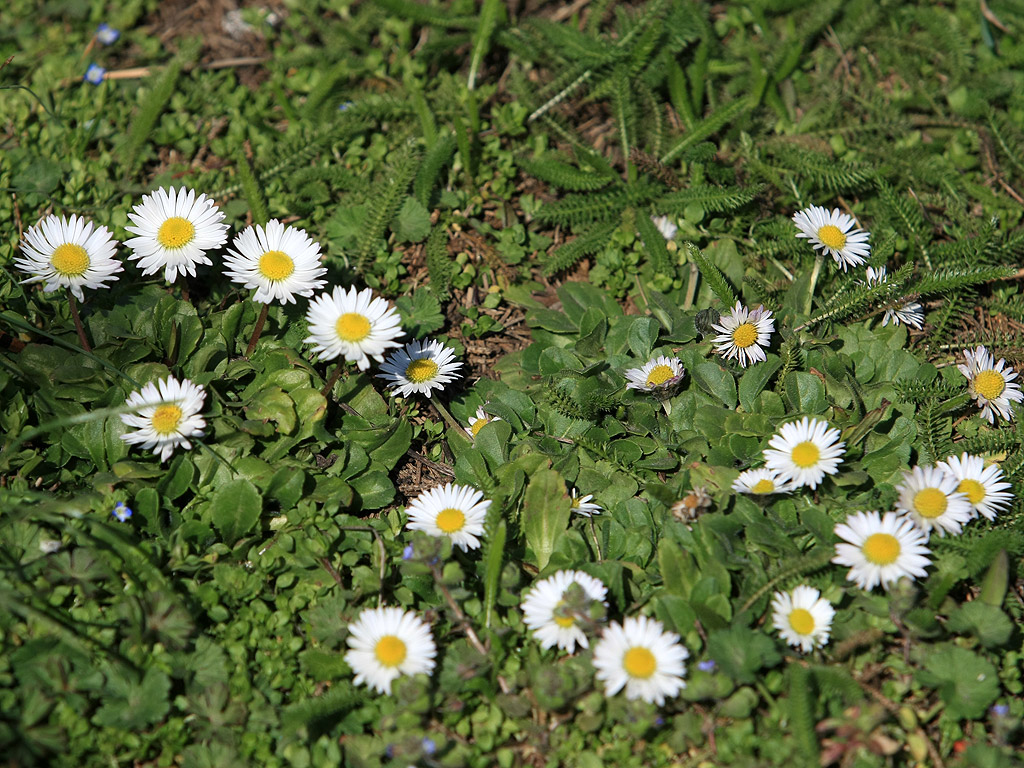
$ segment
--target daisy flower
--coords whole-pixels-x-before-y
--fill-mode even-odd
[[[355,362],[360,370],[367,370],[371,357],[381,363],[386,349],[400,346],[394,339],[403,334],[399,315],[384,299],[374,297],[370,287],[358,292],[351,286],[347,292],[340,287],[335,287],[332,293],[324,293],[310,301],[306,316],[310,334],[303,343],[314,344],[313,352],[320,355],[320,360],[331,360],[341,356],[350,362]]]
[[[771,312],[759,307],[751,311],[737,301],[729,316],[723,316],[718,324],[713,324],[712,328],[721,334],[713,339],[716,351],[727,359],[737,358],[741,366],[745,367],[749,364],[764,361],[766,357],[764,349],[769,343],[771,334],[775,330]]]
[[[951,456],[944,462],[940,462],[936,465],[957,480],[956,490],[965,495],[973,511],[972,517],[982,516],[989,520],[994,520],[998,513],[1010,504],[1014,497],[1012,492],[1005,490],[1010,488],[1011,484],[1003,481],[1004,476],[1000,467],[995,464],[985,467],[982,457],[972,456],[965,452],[959,457]]]
[[[917,329],[922,329],[924,322],[924,315],[922,311],[922,304],[915,302],[908,302],[898,307],[887,309],[884,315],[882,323],[883,327],[888,325],[891,320],[897,327],[901,324],[907,325]]]
[[[356,674],[354,680],[355,685],[365,684],[383,694],[388,694],[395,679],[403,675],[430,674],[435,666],[436,647],[428,625],[415,613],[395,607],[382,607],[362,610],[355,622],[350,625],[347,641],[349,649],[343,657]]]
[[[25,232],[20,247],[24,257],[13,261],[16,267],[33,275],[21,283],[44,282],[43,291],[49,293],[66,286],[79,301],[84,301],[83,288],[108,288],[105,282],[117,280],[116,273],[123,271],[122,263],[115,258],[116,243],[108,230],[74,214],[69,220],[50,214]]]
[[[527,627],[533,631],[542,648],[547,649],[555,645],[570,653],[574,652],[576,645],[589,648],[588,639],[578,621],[578,615],[586,612],[590,602],[595,601],[607,606],[606,595],[608,590],[601,581],[580,571],[566,571],[562,570],[548,578],[535,583],[523,600],[522,607]],[[568,590],[575,584],[582,595],[582,599],[573,600]]]
[[[132,408],[136,412],[119,416],[123,423],[138,430],[121,434],[121,439],[130,444],[139,444],[144,448],[153,448],[160,456],[162,462],[167,460],[178,446],[191,449],[190,437],[202,436],[206,422],[200,414],[205,398],[205,390],[187,379],[179,382],[173,377],[169,377],[155,384],[151,382],[138,391],[132,393],[126,401],[126,407]]]
[[[455,351],[436,340],[414,340],[403,347],[389,354],[381,366],[382,372],[376,376],[388,380],[387,387],[394,390],[393,394],[404,397],[417,393],[431,397],[433,389],[441,390],[447,384],[462,376],[455,371],[463,364],[454,360]]]
[[[479,548],[480,544],[479,536],[483,535],[485,517],[491,502],[483,498],[483,493],[469,486],[456,485],[450,483],[442,487],[435,487],[420,494],[406,508],[408,519],[406,529],[419,530],[436,537],[448,536],[454,546],[460,547],[463,551]]]
[[[666,356],[660,356],[649,361],[643,367],[627,369],[624,373],[627,382],[627,389],[633,389],[647,392],[658,391],[662,392],[670,390],[681,380],[685,372],[681,362],[678,358],[670,358]]]
[[[883,284],[888,282],[887,270],[885,266],[874,268],[869,265],[866,269],[866,282],[869,287]]]
[[[842,213],[837,209],[828,210],[823,207],[812,206],[794,214],[793,220],[799,231],[796,237],[808,239],[814,249],[830,255],[845,272],[848,267],[863,264],[870,252],[869,233],[855,227],[855,221],[851,216]]]
[[[471,438],[475,438],[479,433],[482,428],[492,421],[502,421],[500,417],[490,415],[483,410],[483,407],[478,407],[475,416],[469,420],[466,431]]]
[[[957,490],[957,478],[940,467],[926,467],[914,466],[912,471],[903,473],[904,480],[897,488],[899,495],[895,511],[905,514],[928,535],[935,530],[942,537],[945,533],[960,534],[963,525],[972,518],[973,509],[966,495]]]
[[[595,497],[591,494],[580,497],[577,489],[573,488],[571,492],[570,503],[571,511],[582,517],[590,517],[603,511],[602,507],[596,503],[591,501]]]
[[[825,474],[835,474],[841,461],[845,443],[839,440],[840,433],[837,429],[829,428],[828,422],[804,417],[801,421],[781,425],[779,432],[769,440],[769,448],[763,453],[767,469],[777,472],[781,481],[791,481],[795,487],[808,486],[813,489],[823,481]]]
[[[1007,366],[1002,358],[995,362],[994,357],[984,346],[977,346],[974,351],[964,350],[967,365],[958,365],[958,369],[969,380],[969,392],[981,409],[981,415],[993,424],[996,414],[1007,420],[1012,420],[1013,414],[1010,403],[1024,400],[1024,396],[1018,383],[1013,381],[1019,376],[1012,367]]]
[[[791,493],[795,487],[790,483],[781,481],[777,472],[763,468],[746,470],[740,474],[732,484],[732,489],[737,492],[758,495],[766,495],[780,493]]]
[[[855,582],[861,589],[870,590],[880,584],[886,589],[903,577],[913,578],[926,576],[930,552],[926,545],[927,535],[909,519],[890,512],[881,517],[877,511],[853,513],[845,522],[836,525],[834,533],[845,542],[836,545],[836,555],[831,562],[851,568],[846,579]]]
[[[651,220],[657,229],[667,241],[671,241],[675,236],[678,230],[678,226],[676,222],[665,215],[660,216],[650,216]]]
[[[686,685],[683,676],[687,673],[684,662],[689,656],[689,652],[679,641],[679,635],[664,631],[662,622],[644,616],[626,618],[622,625],[614,621],[605,629],[593,652],[593,663],[596,670],[596,678],[604,683],[606,696],[613,696],[624,688],[628,699],[640,699],[661,705],[667,697],[675,697]]]
[[[802,584],[789,592],[776,592],[772,601],[772,622],[782,639],[790,645],[799,648],[803,653],[810,652],[814,647],[827,644],[835,611],[831,604],[821,596],[819,590]]]
[[[264,226],[250,226],[236,236],[224,260],[225,266],[230,268],[224,272],[233,281],[244,285],[246,289],[256,289],[253,300],[264,305],[276,301],[287,304],[295,302],[295,295],[309,297],[326,283],[320,279],[328,270],[320,264],[320,246],[302,229],[286,226],[276,219],[272,219]]]
[[[156,274],[162,267],[167,282],[174,282],[179,273],[195,277],[197,264],[212,264],[206,253],[223,245],[227,239],[228,226],[222,223],[225,214],[203,193],[196,197],[194,190],[173,187],[168,190],[162,188],[144,197],[128,216],[135,226],[125,226],[126,230],[136,235],[125,243],[133,252],[128,258],[138,261],[143,275]]]

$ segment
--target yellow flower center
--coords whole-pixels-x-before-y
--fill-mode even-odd
[[[405,372],[405,376],[407,380],[413,383],[421,383],[434,379],[440,369],[437,364],[432,360],[428,358],[424,358],[411,361],[408,365]]]
[[[183,414],[181,408],[176,405],[164,405],[157,408],[154,412],[151,418],[151,424],[153,429],[157,434],[165,436],[174,433],[177,429]]]
[[[259,269],[263,276],[273,281],[279,281],[288,278],[295,270],[294,262],[291,257],[282,251],[272,250],[264,253],[261,257],[259,263]]]
[[[675,374],[672,368],[668,365],[660,364],[651,369],[647,377],[646,382],[646,386],[659,386],[673,378]]]
[[[157,241],[164,247],[170,249],[177,249],[189,244],[195,237],[195,227],[188,219],[175,216],[167,219],[162,223],[157,233]]]
[[[556,606],[554,610],[553,620],[560,628],[569,628],[573,626],[575,622],[573,617],[570,615],[565,615],[562,611],[565,605],[565,601],[560,601]]]
[[[371,333],[371,325],[368,318],[358,313],[344,313],[338,319],[335,327],[337,335],[341,340],[352,343],[356,343],[365,339]]]
[[[927,519],[931,519],[939,517],[946,511],[947,505],[947,497],[939,488],[925,488],[915,494],[913,501],[914,507],[918,514]]]
[[[837,226],[829,224],[819,228],[817,235],[819,240],[827,247],[836,250],[844,248],[847,242],[847,237]]]
[[[815,630],[815,622],[813,616],[808,610],[801,608],[795,608],[790,613],[788,619],[791,628],[800,635],[809,635]]]
[[[748,322],[742,324],[735,329],[732,334],[732,339],[735,346],[739,348],[747,348],[755,343],[758,335],[757,330],[754,324]]]
[[[83,275],[90,265],[90,260],[86,249],[78,244],[65,243],[55,249],[51,257],[51,265],[59,274],[65,277],[77,277]]]
[[[983,484],[976,480],[967,478],[961,481],[958,487],[958,491],[967,495],[968,499],[972,505],[977,505],[983,501],[986,495],[986,492]]]
[[[990,369],[979,372],[973,380],[973,388],[976,393],[987,400],[993,400],[999,397],[1004,390],[1006,385],[1003,377],[999,372]]]
[[[893,535],[882,533],[874,533],[866,539],[862,547],[862,551],[866,559],[874,565],[888,565],[896,562],[901,552],[900,542]]]
[[[393,635],[386,635],[377,642],[374,651],[375,655],[378,661],[383,665],[387,667],[397,667],[404,661],[407,655],[407,648],[405,643],[399,638]]]
[[[443,532],[447,534],[451,534],[457,532],[462,529],[465,523],[465,516],[462,511],[454,508],[445,508],[437,515],[436,522],[437,527]]]
[[[774,482],[768,479],[762,479],[752,486],[751,491],[757,494],[766,494],[774,492],[775,488]]]
[[[642,647],[633,647],[626,652],[623,658],[623,667],[630,677],[645,679],[650,678],[656,670],[657,666],[656,660],[652,652],[646,648]]]
[[[488,424],[490,420],[486,418],[475,419],[470,428],[473,437],[476,437],[482,428]]]
[[[793,448],[791,456],[793,462],[802,469],[806,469],[814,466],[818,463],[820,456],[820,450],[814,442],[810,441],[805,441],[798,444]]]

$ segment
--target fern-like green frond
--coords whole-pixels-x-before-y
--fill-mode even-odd
[[[384,170],[374,192],[367,202],[367,213],[365,226],[359,237],[355,270],[360,273],[373,256],[380,241],[398,212],[406,193],[420,166],[421,154],[411,141],[395,153],[395,157]]]
[[[736,304],[737,300],[735,292],[724,275],[717,267],[698,247],[691,243],[686,244],[690,259],[696,264],[701,276],[726,308],[731,308]]]
[[[563,190],[574,191],[595,191],[609,185],[613,181],[617,179],[616,175],[597,171],[589,171],[564,163],[548,154],[537,158],[522,158],[517,161],[519,166],[527,173]]]
[[[574,266],[582,258],[597,252],[607,244],[610,237],[617,227],[617,223],[599,224],[581,235],[557,248],[542,261],[542,268],[545,275],[550,276]]]

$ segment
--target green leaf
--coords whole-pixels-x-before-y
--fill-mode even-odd
[[[962,605],[950,615],[947,627],[952,632],[973,634],[987,649],[1006,645],[1013,633],[1014,626],[1009,617],[997,607],[977,600]]]
[[[630,348],[634,355],[646,362],[650,355],[657,341],[661,325],[654,317],[641,317],[633,320],[629,327],[627,340]]]
[[[297,421],[293,400],[280,387],[269,387],[261,391],[245,408],[247,418],[259,421],[272,421],[276,423],[280,432],[288,435],[294,431]]]
[[[262,510],[262,498],[254,485],[246,479],[237,479],[228,482],[214,492],[210,506],[212,523],[220,532],[227,543],[234,544],[239,538],[253,530],[259,521]]]
[[[923,684],[937,689],[940,697],[946,704],[946,714],[953,719],[974,719],[982,717],[987,709],[1000,695],[1000,683],[997,669],[989,661],[966,649],[953,646],[931,649],[918,676]]]
[[[713,362],[704,362],[697,365],[692,372],[693,379],[705,392],[720,400],[726,407],[735,408],[737,401],[737,387],[733,375],[721,366]]]
[[[399,240],[409,242],[420,242],[426,238],[430,231],[430,213],[424,205],[414,197],[409,196],[402,205],[396,217],[393,227],[396,236]]]
[[[352,487],[359,495],[362,509],[369,510],[382,508],[391,502],[395,495],[395,488],[387,474],[381,471],[371,471],[354,478],[350,482]]]
[[[754,364],[741,376],[738,389],[739,401],[745,411],[753,413],[755,409],[755,401],[757,397],[764,389],[775,373],[782,365],[781,358],[773,354],[769,354],[764,362]]]
[[[567,528],[571,511],[569,498],[566,492],[565,484],[559,473],[550,469],[542,469],[535,473],[529,483],[525,492],[522,516],[523,528],[529,549],[528,556],[532,555],[531,562],[542,570],[547,564],[558,540]]]
[[[171,685],[170,680],[164,672],[151,667],[146,672],[141,682],[130,680],[116,674],[111,676],[108,683],[106,703],[96,712],[94,720],[98,725],[132,731],[141,730],[163,718],[170,710],[169,693]]]
[[[766,635],[745,627],[735,627],[714,632],[708,640],[708,655],[719,664],[724,673],[741,683],[754,684],[757,679],[757,672],[763,668],[773,666],[781,660],[773,640]]]
[[[812,374],[799,371],[788,373],[784,382],[784,390],[786,399],[794,410],[802,414],[817,414],[823,412],[827,407],[824,385],[820,378]]]
[[[443,327],[446,321],[439,302],[433,291],[422,287],[416,289],[411,297],[405,296],[398,298],[395,303],[402,318],[403,327],[414,338],[421,338]]]

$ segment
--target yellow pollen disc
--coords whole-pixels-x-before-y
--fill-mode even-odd
[[[295,269],[294,262],[291,257],[282,251],[274,250],[265,252],[260,258],[259,265],[259,270],[263,276],[271,280],[276,281],[284,280],[294,273]]]
[[[87,252],[84,247],[76,244],[67,243],[59,246],[55,249],[51,257],[51,265],[58,273],[65,277],[78,277],[85,273],[90,265],[90,260]]]
[[[642,647],[633,647],[626,652],[623,658],[623,669],[632,677],[646,679],[651,677],[656,670],[657,666],[656,660],[652,652],[646,648]]]
[[[839,228],[834,225],[826,225],[819,228],[817,235],[819,239],[826,247],[837,250],[844,248],[847,242],[847,237]]]
[[[762,479],[752,486],[751,491],[757,494],[766,494],[774,492],[775,488],[774,482],[768,479]]]
[[[1006,385],[1005,380],[999,372],[990,369],[979,372],[973,380],[973,386],[974,392],[987,400],[993,400],[999,397],[1003,392]]]
[[[972,505],[977,505],[983,501],[986,495],[986,492],[983,484],[973,479],[965,479],[960,482],[957,490],[967,495],[968,499]]]
[[[432,380],[438,374],[439,366],[432,360],[428,358],[424,358],[411,361],[408,365],[405,372],[405,376],[407,380],[413,383],[421,383]]]
[[[151,418],[151,424],[154,431],[160,435],[168,435],[174,433],[177,429],[183,414],[181,408],[175,405],[164,405],[157,408],[154,412]]]
[[[900,542],[893,535],[882,533],[875,533],[868,537],[862,546],[862,551],[866,559],[871,563],[877,565],[888,565],[896,562],[901,552]]]
[[[742,324],[735,329],[732,334],[732,339],[735,346],[742,349],[749,347],[755,343],[758,335],[757,330],[754,324],[749,322]]]
[[[465,521],[465,516],[462,511],[454,508],[446,508],[439,513],[436,519],[436,525],[443,533],[450,534],[460,531],[464,527]]]
[[[914,508],[921,516],[927,519],[931,519],[939,517],[946,511],[947,505],[947,497],[940,489],[934,488],[925,488],[914,495],[913,502]]]
[[[818,463],[820,456],[820,450],[814,442],[810,441],[805,441],[798,444],[793,448],[791,456],[793,462],[802,469],[806,469],[814,466]]]
[[[481,418],[474,421],[470,428],[473,437],[476,437],[480,431],[490,420],[485,418]]]
[[[387,667],[395,667],[400,665],[405,659],[407,655],[407,648],[405,643],[400,639],[393,635],[386,635],[377,642],[374,651],[375,655],[378,661],[383,665]]]
[[[559,611],[564,607],[565,603],[564,601],[560,601],[556,606],[554,610],[553,620],[560,628],[569,628],[573,626],[575,622],[572,616],[563,615],[559,615]]]
[[[195,238],[195,227],[190,221],[184,218],[175,216],[167,219],[162,223],[157,233],[157,241],[166,248],[173,249],[180,248],[188,244]]]
[[[341,340],[352,343],[356,343],[365,339],[371,333],[371,325],[368,319],[363,315],[356,313],[344,313],[338,319],[335,327],[337,335]]]
[[[809,635],[815,630],[815,622],[813,616],[808,610],[800,608],[795,608],[790,613],[788,619],[790,625],[793,630],[799,634],[804,635]]]
[[[675,374],[672,368],[666,364],[661,364],[654,367],[649,373],[646,382],[646,386],[659,386],[673,378]]]

